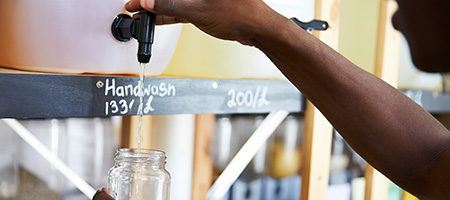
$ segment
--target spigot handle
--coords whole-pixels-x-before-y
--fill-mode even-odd
[[[131,30],[133,21],[134,21],[132,17],[126,14],[120,14],[115,17],[115,18],[111,26],[111,32],[114,38],[122,42],[127,42],[131,40],[133,36]]]
[[[139,62],[144,63],[148,63],[150,59],[151,55],[151,51],[154,38],[155,26],[155,20],[156,16],[154,13],[144,10],[139,12],[140,18],[134,20],[131,16],[124,14],[119,14],[114,20],[111,27],[111,31],[114,38],[120,41],[124,42],[131,41],[132,37],[138,40],[138,48],[137,57]]]

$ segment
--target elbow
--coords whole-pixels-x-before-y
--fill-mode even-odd
[[[443,145],[435,151],[427,155],[425,159],[421,159],[421,161],[416,163],[409,173],[407,173],[407,177],[405,180],[401,180],[397,179],[399,186],[403,187],[404,189],[420,199],[441,200],[450,200],[450,170],[449,172],[450,162],[450,143],[447,143],[447,145]]]
[[[409,188],[405,188],[405,191],[407,191],[415,196],[421,200],[450,200],[450,181],[446,181],[444,182],[437,180],[433,180],[427,179],[429,180],[423,180],[421,186],[417,187]]]
[[[422,189],[417,196],[421,199],[433,199],[439,200],[441,199],[446,200],[450,200],[450,174],[449,170],[450,164],[450,149],[448,143],[443,149],[442,147],[437,156],[433,156],[429,163],[428,167],[424,168],[424,172]]]
[[[445,193],[439,192],[429,192],[428,194],[422,195],[417,195],[415,196],[421,200],[450,200],[450,194],[449,192]]]

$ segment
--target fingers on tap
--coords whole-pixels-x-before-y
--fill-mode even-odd
[[[136,12],[141,10],[144,9],[148,10],[153,11],[154,5],[156,0],[131,0],[125,4],[125,9],[130,12]],[[182,23],[188,23],[188,20],[184,19],[185,18],[171,16],[161,15],[157,15],[156,20],[156,24],[159,25],[171,24]],[[139,18],[139,15],[140,14],[136,13],[132,15],[134,19]]]
[[[141,5],[141,1],[139,0],[131,0],[125,4],[125,9],[130,12],[135,12],[143,9],[143,7]]]
[[[156,25],[174,24],[179,23],[190,23],[186,19],[178,17],[167,16],[161,15],[157,15],[156,20]]]

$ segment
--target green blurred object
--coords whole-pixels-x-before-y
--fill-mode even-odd
[[[402,189],[398,186],[395,184],[391,182],[390,181],[388,192],[388,198],[386,199],[391,200],[401,200],[402,194]]]
[[[351,184],[352,190],[352,200],[364,200],[365,186],[365,182],[366,182],[364,177],[360,177],[352,180]]]

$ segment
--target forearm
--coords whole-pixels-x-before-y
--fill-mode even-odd
[[[450,141],[448,132],[445,128],[423,109],[397,90],[371,74],[359,68],[311,35],[297,27],[286,18],[279,16],[273,19],[275,23],[260,33],[255,41],[255,46],[262,50],[278,67],[286,76],[327,118],[352,147],[370,163],[398,184],[407,189],[421,193],[425,193],[429,189],[423,184],[429,181],[434,165],[441,157]]]
[[[181,22],[190,22],[205,32],[218,38],[237,41],[241,43],[255,46],[263,51],[289,79],[327,118],[352,147],[370,163],[399,185],[418,194],[426,194],[441,195],[446,192],[450,192],[450,173],[446,173],[450,160],[449,148],[450,144],[449,132],[429,114],[404,95],[381,80],[359,68],[323,43],[298,27],[288,19],[275,12],[260,0],[216,0],[212,1],[182,0],[132,0],[126,5],[128,11],[135,11],[144,8],[158,13],[157,24]]]

